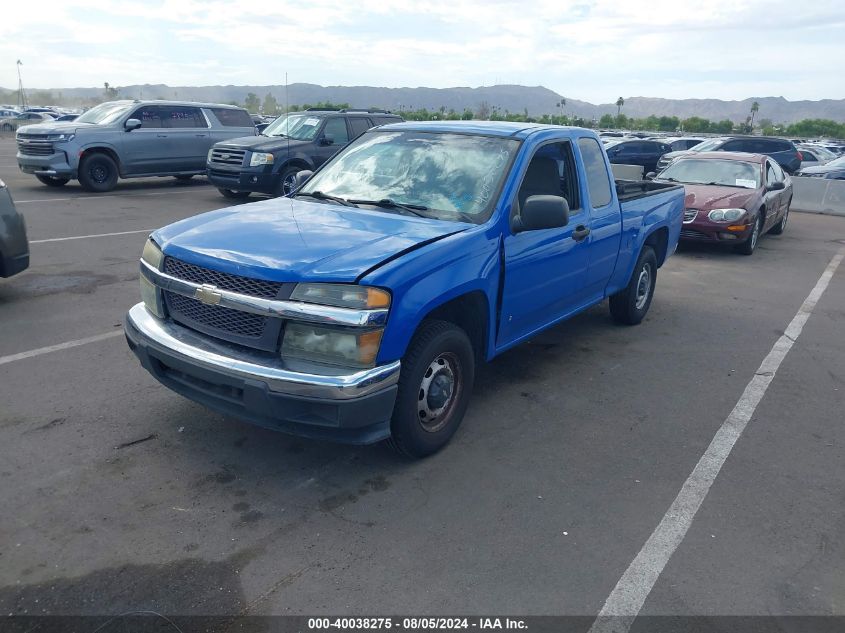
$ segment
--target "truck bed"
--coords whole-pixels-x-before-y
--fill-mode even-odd
[[[662,193],[672,189],[683,189],[683,185],[678,185],[667,183],[660,183],[646,180],[640,181],[615,179],[618,200],[622,203]]]

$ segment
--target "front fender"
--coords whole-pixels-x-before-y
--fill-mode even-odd
[[[385,287],[391,290],[393,299],[378,358],[379,365],[402,358],[414,334],[422,321],[437,308],[450,301],[471,292],[481,291],[487,299],[487,334],[485,358],[492,358],[496,329],[496,299],[500,273],[498,243],[496,232],[478,227],[450,236],[397,258],[369,273],[360,281],[365,284]]]

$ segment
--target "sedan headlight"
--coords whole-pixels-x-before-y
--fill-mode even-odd
[[[286,326],[281,351],[282,357],[348,367],[365,368],[374,367],[383,331],[382,330],[360,331],[356,329],[333,328],[303,323],[289,322]]]
[[[738,220],[748,212],[744,209],[736,209],[732,208],[730,209],[719,209],[711,210],[708,214],[709,219],[714,222],[732,222]]]
[[[163,297],[160,289],[149,281],[142,273],[140,279],[140,285],[141,297],[148,311],[159,318],[165,318],[165,313]],[[154,268],[158,270],[162,268],[164,257],[163,253],[159,247],[149,238],[144,246],[141,259]]]
[[[324,305],[356,309],[384,309],[390,306],[391,298],[389,292],[379,288],[350,284],[316,283],[304,283],[296,286],[291,296],[291,300]]]
[[[273,164],[274,160],[273,154],[267,153],[252,153],[250,160],[250,166],[258,166],[262,165]]]

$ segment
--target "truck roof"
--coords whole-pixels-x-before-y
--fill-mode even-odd
[[[212,103],[186,101],[178,100],[139,99],[138,99],[118,99],[106,103],[132,104],[145,105],[188,106],[206,108],[221,108],[242,110],[242,106],[234,106],[230,104]]]
[[[513,137],[523,139],[535,132],[545,130],[570,131],[583,129],[582,128],[534,123],[497,121],[409,121],[400,123],[393,123],[381,126],[379,130],[413,130],[442,133],[459,133],[506,137]]]

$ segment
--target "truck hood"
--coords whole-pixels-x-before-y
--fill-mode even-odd
[[[725,208],[746,208],[759,197],[758,190],[712,185],[699,185],[685,184],[684,187],[686,192],[685,207],[706,210]]]
[[[95,124],[87,123],[78,123],[74,121],[65,121],[63,122],[48,122],[26,125],[21,128],[25,127],[25,133],[32,135],[42,135],[66,133],[74,133],[80,129],[95,127],[100,127]]]
[[[288,139],[284,137],[269,137],[268,136],[251,136],[229,139],[216,144],[216,147],[224,146],[255,151],[273,152],[289,148],[293,149],[305,145],[309,145],[313,141],[304,141],[292,139]]]
[[[473,224],[443,221],[298,199],[277,198],[205,213],[167,226],[153,233],[153,238],[167,255],[200,266],[232,274],[280,282],[319,281],[352,282],[384,261],[429,243],[470,228]]]

